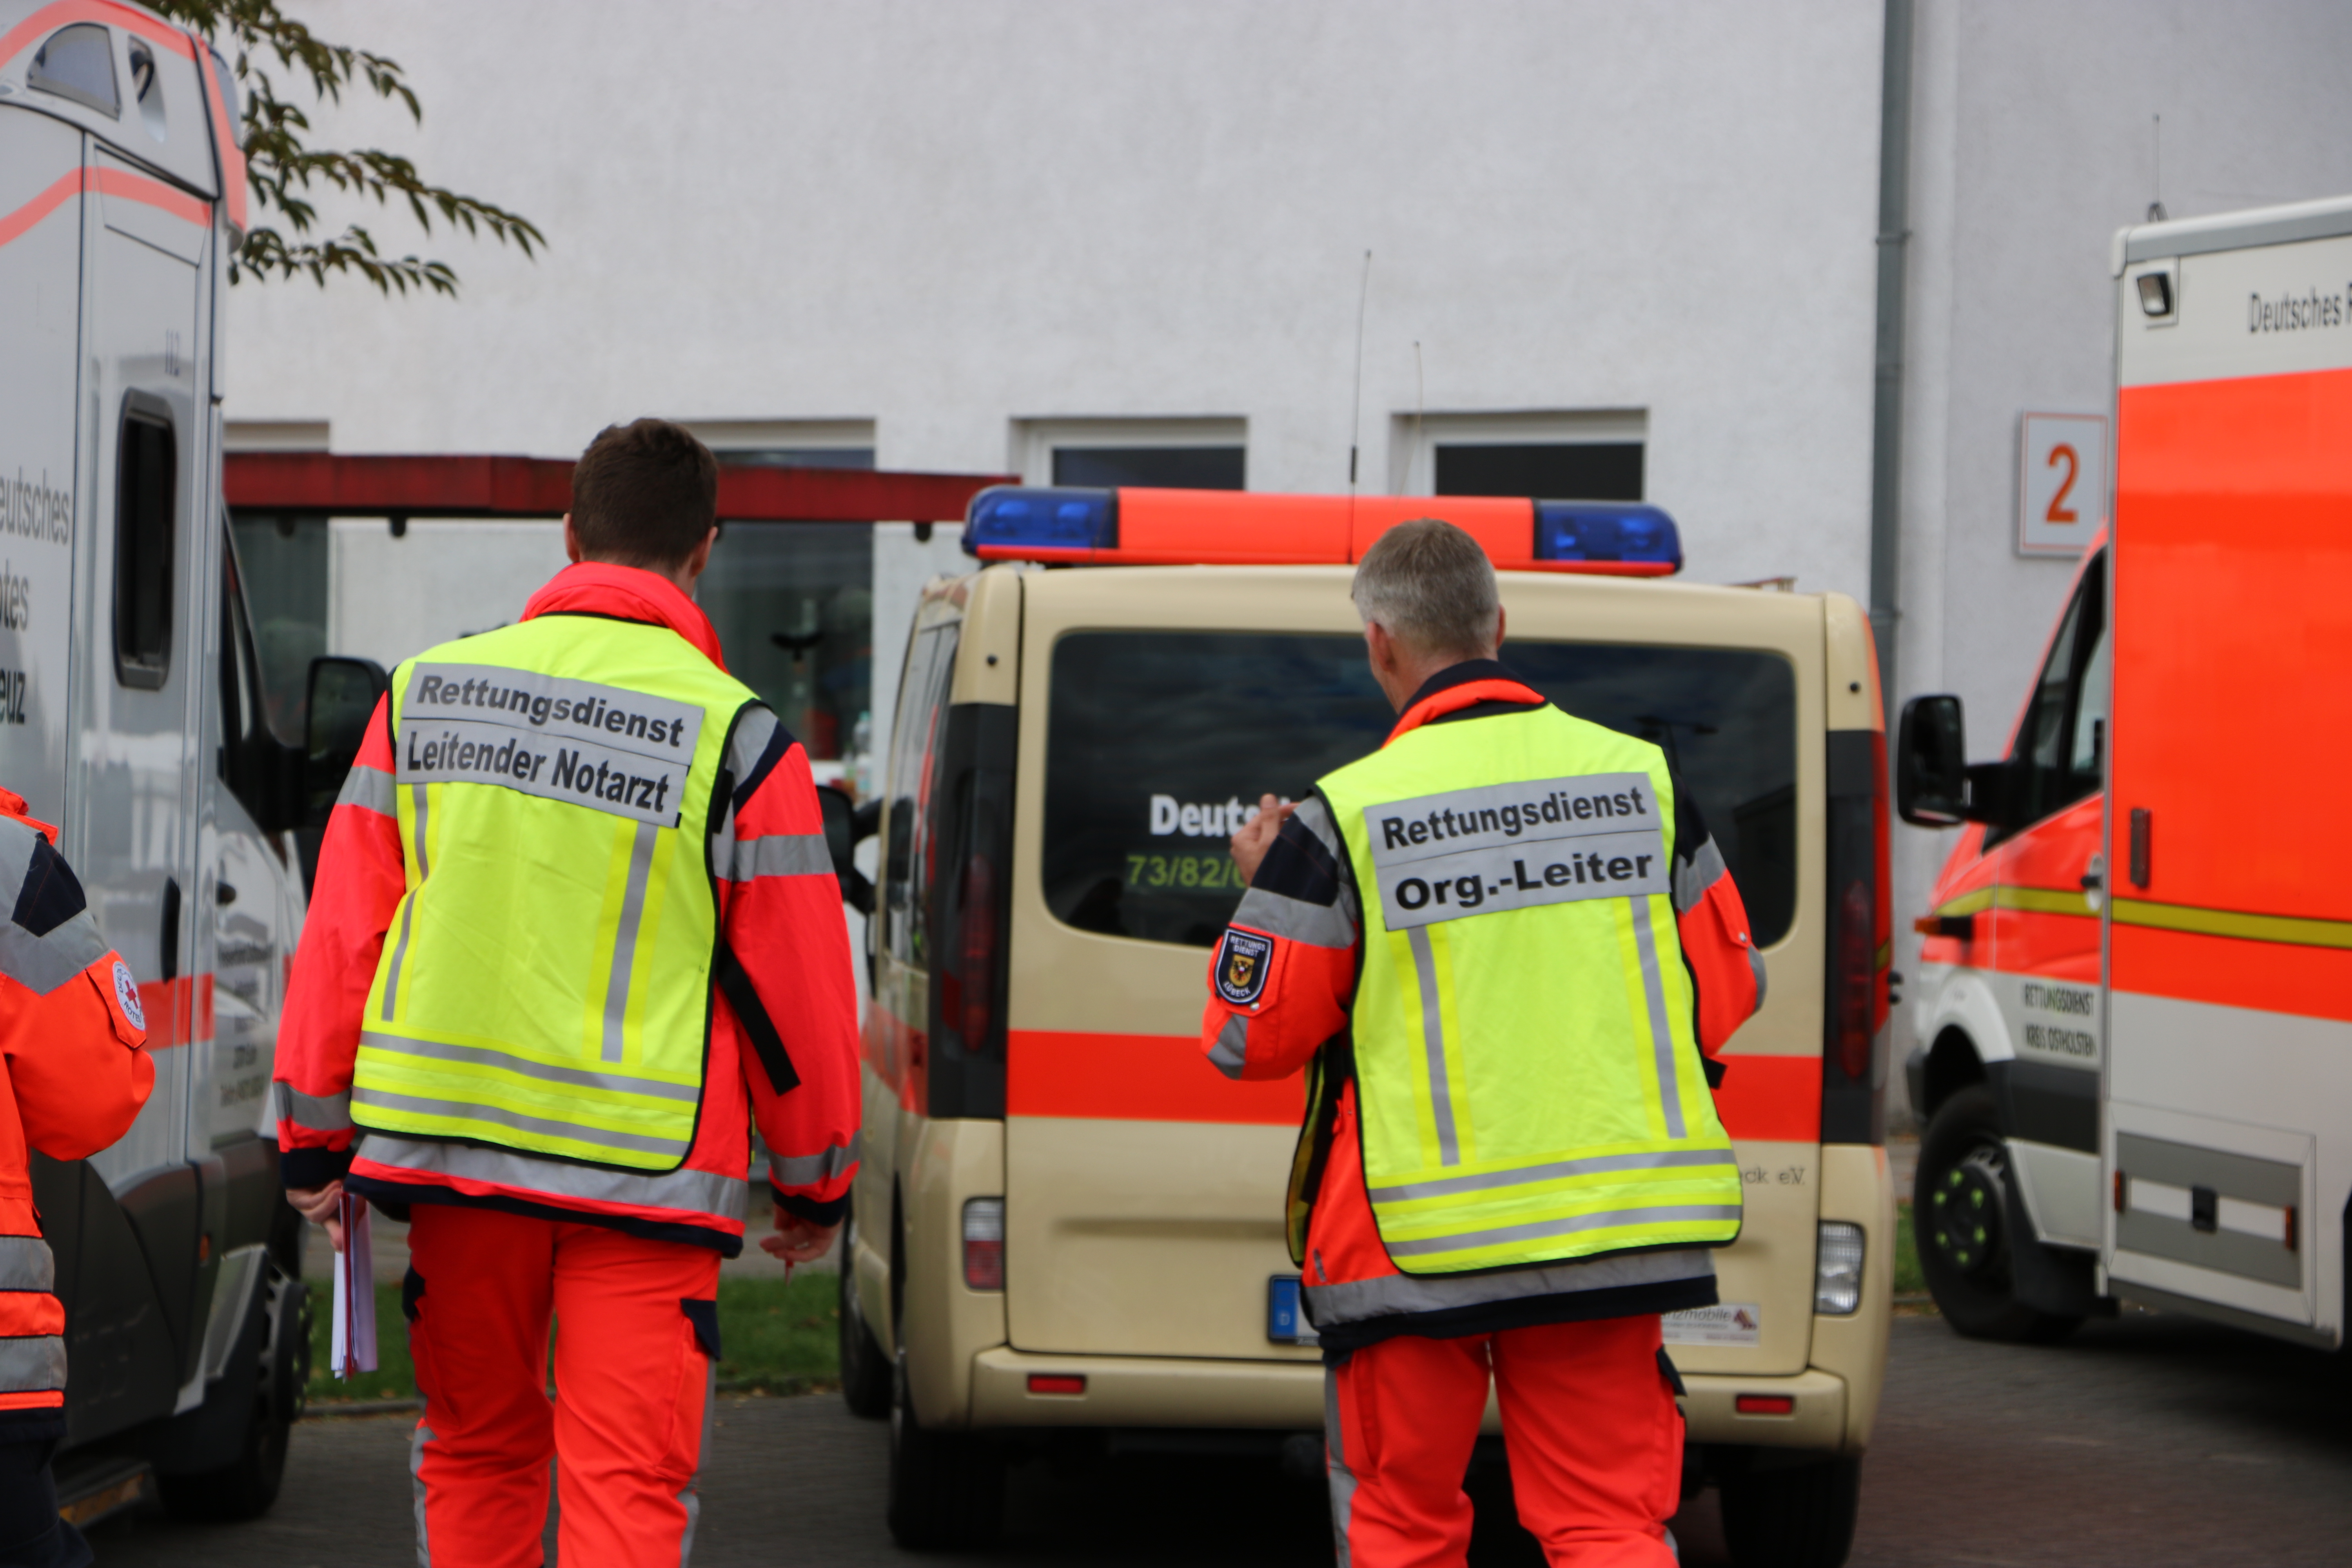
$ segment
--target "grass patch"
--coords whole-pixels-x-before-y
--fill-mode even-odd
[[[723,1357],[718,1373],[722,1383],[791,1389],[837,1376],[837,1286],[833,1273],[803,1273],[793,1279],[721,1279],[718,1296]],[[312,1283],[312,1373],[307,1394],[313,1403],[414,1398],[418,1396],[397,1284],[377,1288],[378,1370],[343,1381],[328,1372],[332,1324],[331,1285]]]
[[[1919,1261],[1911,1203],[1898,1203],[1893,1289],[1896,1296],[1925,1294],[1927,1289]]]

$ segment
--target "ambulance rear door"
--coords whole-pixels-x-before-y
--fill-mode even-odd
[[[2326,805],[2352,767],[2343,672],[2352,662],[2352,200],[2127,231],[2119,240],[2117,485],[2114,552],[2114,750],[2110,784],[2109,1016],[2102,1152],[2109,1194],[2102,1256],[2114,1292],[2333,1346],[2343,1337],[2343,1222],[2352,1179],[2352,900]]]

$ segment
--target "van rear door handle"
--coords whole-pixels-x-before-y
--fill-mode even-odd
[[[217,880],[215,886],[216,903],[221,906],[226,906],[234,903],[237,897],[237,889],[234,885],[224,880]]]

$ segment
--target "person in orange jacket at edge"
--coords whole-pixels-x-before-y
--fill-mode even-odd
[[[1330,774],[1294,807],[1269,795],[1230,845],[1247,889],[1213,958],[1203,1048],[1228,1078],[1268,1080],[1312,1068],[1288,1215],[1305,1307],[1326,1355],[1327,1465],[1339,1563],[1362,1568],[1464,1563],[1473,1511],[1462,1484],[1492,1382],[1497,1392],[1518,1515],[1554,1564],[1669,1564],[1684,1448],[1678,1378],[1663,1348],[1660,1314],[1717,1301],[1711,1255],[1740,1225],[1739,1173],[1712,1105],[1716,1051],[1762,1001],[1764,972],[1724,859],[1658,748],[1563,714],[1496,660],[1506,623],[1491,563],[1467,532],[1427,519],[1390,530],[1363,556],[1351,585],[1376,681],[1400,716],[1381,751]],[[1669,940],[1683,962],[1657,962]]]
[[[644,418],[602,431],[577,463],[563,537],[572,563],[530,598],[519,623],[433,648],[399,667],[331,815],[287,999],[275,1088],[289,1197],[342,1242],[335,1216],[344,1190],[412,1226],[403,1301],[425,1411],[412,1439],[419,1558],[442,1568],[540,1564],[551,1455],[557,1460],[561,1558],[566,1564],[683,1563],[690,1552],[720,1343],[715,1300],[720,1259],[740,1253],[750,1200],[751,1123],[768,1145],[776,1231],[761,1245],[789,1266],[824,1256],[845,1215],[859,1146],[855,989],[845,919],[805,752],[751,691],[726,672],[714,628],[690,595],[717,541],[715,458],[683,427]],[[545,1393],[552,1317],[555,1399]]]
[[[79,1531],[60,1519],[49,1460],[67,1434],[65,1312],[55,1291],[55,1263],[35,1209],[27,1147],[59,1161],[80,1161],[113,1143],[127,1131],[154,1087],[142,1005],[132,973],[98,929],[75,874],[53,847],[58,829],[31,818],[22,797],[0,789],[0,888],[12,904],[8,925],[0,928],[0,1568],[79,1568],[92,1558]]]

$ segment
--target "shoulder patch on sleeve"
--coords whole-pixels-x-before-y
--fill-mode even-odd
[[[1213,972],[1214,987],[1220,1000],[1232,1006],[1244,1007],[1256,1004],[1265,990],[1273,960],[1274,940],[1269,936],[1228,926],[1220,945]]]
[[[12,911],[14,922],[37,937],[44,937],[86,909],[85,894],[74,873],[44,837],[35,833],[26,870]]]

